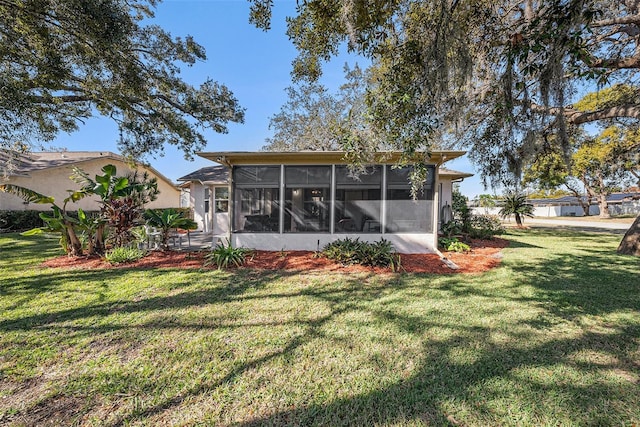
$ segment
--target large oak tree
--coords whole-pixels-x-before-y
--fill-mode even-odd
[[[202,131],[208,128],[218,132],[226,132],[228,122],[243,122],[243,112],[228,87],[208,79],[196,88],[180,78],[180,64],[191,65],[206,58],[204,49],[190,37],[180,38],[172,36],[150,20],[158,0],[0,0],[0,148],[27,149],[37,143],[53,140],[60,131],[74,131],[88,118],[97,114],[110,117],[117,122],[121,131],[121,150],[135,156],[162,151],[164,144],[173,144],[183,151],[187,158],[206,144]]]

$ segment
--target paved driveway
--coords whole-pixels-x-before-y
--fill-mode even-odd
[[[624,234],[629,228],[632,222],[627,223],[623,223],[611,221],[600,221],[574,220],[531,218],[526,218],[524,222],[525,226],[540,227],[565,227],[573,229],[588,231],[594,231],[611,232],[615,234]]]

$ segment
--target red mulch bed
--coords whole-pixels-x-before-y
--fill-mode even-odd
[[[500,251],[510,244],[507,240],[496,238],[492,240],[471,240],[472,251],[467,253],[444,252],[445,256],[459,266],[460,270],[453,270],[447,267],[436,254],[401,254],[402,271],[410,273],[432,273],[439,274],[464,273],[478,273],[486,271],[499,265],[501,258]],[[254,251],[242,268],[269,270],[304,271],[364,272],[389,273],[390,269],[359,266],[345,266],[320,256],[316,256],[312,251]],[[148,255],[139,261],[114,266],[99,258],[61,256],[44,262],[42,266],[56,268],[91,269],[122,268],[203,268],[204,256],[205,252],[153,251]]]

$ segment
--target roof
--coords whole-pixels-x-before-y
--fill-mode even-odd
[[[198,152],[197,154],[202,157],[227,166],[236,165],[267,164],[334,164],[349,163],[345,159],[346,151],[309,151],[287,152],[276,152],[264,151],[262,152]],[[443,151],[435,150],[430,153],[415,153],[427,163],[438,164],[457,158],[465,154],[465,151]],[[379,152],[375,154],[377,163],[396,163],[400,158],[401,152]]]
[[[225,166],[211,166],[202,168],[188,174],[178,179],[178,181],[199,181],[203,183],[223,183],[225,184],[229,182],[229,169]]]
[[[536,205],[570,205],[579,204],[579,199],[574,196],[563,196],[558,198],[538,199],[529,199],[529,203]],[[640,199],[640,193],[636,192],[627,192],[625,193],[613,193],[608,195],[606,199],[608,203],[616,203],[628,200],[635,200]],[[581,197],[582,201],[586,201],[586,197]],[[593,199],[592,204],[596,203]]]
[[[448,178],[452,180],[464,179],[465,178],[472,177],[473,175],[474,174],[462,172],[440,167],[438,173],[440,177],[444,177]]]
[[[0,150],[0,174],[5,173],[10,176],[28,176],[32,172],[59,167],[75,165],[81,163],[97,159],[107,159],[119,161],[125,163],[131,163],[130,159],[115,153],[107,151],[68,151],[46,152],[20,153],[4,150]],[[135,162],[136,165],[145,167],[155,174],[159,178],[174,186],[173,182],[151,166],[139,162]]]

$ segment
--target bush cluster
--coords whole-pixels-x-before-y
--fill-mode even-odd
[[[505,229],[498,217],[493,215],[473,215],[470,220],[470,229],[469,234],[471,238],[489,239],[496,235],[500,235],[505,233]]]
[[[27,230],[44,226],[44,222],[39,215],[40,211],[28,210],[23,211],[7,210],[0,210],[0,230],[13,232]]]
[[[458,240],[458,238],[454,237],[442,237],[438,239],[438,245],[446,251],[453,252],[466,252],[471,250],[470,246],[467,244]]]
[[[129,263],[134,262],[142,258],[146,255],[146,251],[137,247],[119,246],[120,247],[115,247],[109,250],[105,253],[105,259],[113,265],[124,263]]]
[[[384,239],[372,243],[360,241],[359,238],[343,238],[335,241],[326,245],[323,249],[323,255],[328,258],[342,263],[346,265],[358,264],[362,265],[371,266],[390,267],[392,271],[396,271],[400,268],[401,264],[400,256],[395,252],[390,242]]]
[[[225,269],[231,266],[239,267],[244,264],[246,258],[252,251],[251,249],[240,247],[233,247],[227,238],[227,244],[221,243],[216,246],[212,251],[205,255],[205,266],[216,265],[219,270],[224,268]]]

